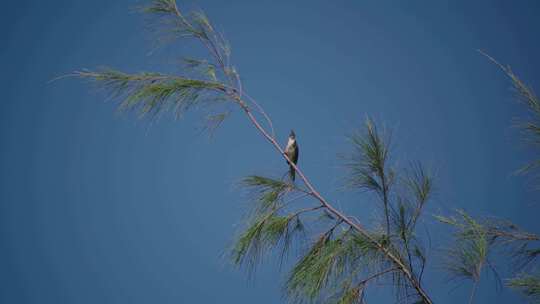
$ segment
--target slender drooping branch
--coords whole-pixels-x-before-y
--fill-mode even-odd
[[[386,175],[384,172],[384,169],[380,169],[379,172],[380,177],[381,181],[382,190],[383,198],[382,196],[384,207],[384,209],[386,221],[386,233],[388,237],[390,234],[390,223],[389,214],[388,203],[389,205],[388,198],[388,186],[387,182]]]
[[[272,135],[275,139],[275,134],[273,125],[271,120],[267,114],[261,106],[252,98],[243,91],[242,87],[242,83],[238,74],[232,70],[226,62],[229,56],[223,56],[216,44],[216,40],[219,39],[214,35],[214,39],[206,39],[200,35],[196,35],[197,39],[206,47],[208,51],[217,63],[219,67],[227,78],[230,87],[234,89],[235,94],[240,98],[244,95],[256,106],[258,110],[264,117],[269,125],[271,129]],[[174,1],[174,14],[187,26],[193,29],[193,26],[181,13],[177,6],[176,1]],[[233,74],[235,78],[238,89],[236,89],[233,81],[231,78],[231,74]],[[212,29],[209,22],[207,22],[208,26]]]
[[[390,272],[398,271],[400,269],[396,268],[391,268],[374,274],[360,281],[357,285],[363,285],[372,280],[377,278]]]
[[[467,303],[472,304],[474,299],[474,298],[477,288],[478,284],[478,280],[476,280],[475,282],[474,280],[469,298],[469,302]]]

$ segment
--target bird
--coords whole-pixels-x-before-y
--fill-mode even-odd
[[[296,165],[298,160],[299,154],[299,148],[296,140],[296,136],[294,130],[291,130],[285,150],[285,153],[290,161],[291,161]],[[289,161],[287,159],[287,163],[289,166],[289,174],[292,181],[294,182],[295,178],[295,170]]]

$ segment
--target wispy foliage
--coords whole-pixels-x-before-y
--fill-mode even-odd
[[[406,269],[407,275],[421,282],[427,260],[423,244],[417,236],[415,229],[417,221],[421,216],[426,203],[430,200],[433,188],[433,178],[426,170],[421,163],[414,163],[398,175],[399,169],[389,163],[390,155],[389,143],[390,136],[380,131],[371,119],[366,119],[363,130],[350,137],[353,148],[353,154],[346,159],[345,165],[349,172],[347,186],[353,189],[359,189],[375,193],[380,202],[381,212],[384,217],[379,226],[386,228],[386,238],[383,243],[387,243],[394,256],[394,262]],[[396,288],[396,294],[402,299],[411,300],[411,293],[410,278],[403,277],[403,273],[396,273],[393,278],[393,284]]]
[[[106,90],[111,99],[119,100],[119,110],[135,110],[141,117],[155,117],[164,112],[172,112],[178,117],[196,106],[223,105],[225,100],[230,103],[239,102],[233,98],[239,92],[240,80],[236,70],[230,64],[230,47],[202,12],[196,12],[185,15],[179,10],[174,0],[155,0],[140,9],[149,17],[151,28],[155,30],[156,36],[171,38],[191,38],[199,42],[209,53],[210,59],[195,59],[185,58],[181,76],[156,73],[126,73],[111,68],[77,71],[69,75],[93,81],[98,87]],[[220,113],[207,116],[205,130],[212,132],[223,123],[229,111],[222,111]]]
[[[505,66],[500,63],[489,55],[479,50],[479,52],[486,57],[501,69],[510,79],[518,99],[526,106],[530,114],[528,118],[518,123],[518,125],[524,132],[526,140],[537,147],[540,145],[540,101],[534,92],[532,88],[519,78],[513,71],[510,66]],[[540,159],[536,159],[522,168],[518,172],[525,173],[540,166]]]
[[[537,243],[540,239],[537,235],[522,230],[512,223],[505,221],[492,221],[486,225],[486,229],[493,238],[502,243],[504,247],[518,263],[514,266],[514,270],[522,270],[526,266],[530,266],[540,254],[540,249]],[[530,86],[529,86],[516,75],[510,67],[503,65],[483,51],[478,51],[483,55],[500,68],[510,79],[518,99],[528,108],[529,116],[525,119],[520,121],[518,125],[523,131],[527,141],[536,147],[540,146],[540,101]],[[523,272],[516,275],[507,281],[508,286],[520,291],[533,302],[540,303],[540,278],[537,273],[532,273],[528,267],[528,272]],[[519,170],[518,173],[530,173],[533,169],[537,169],[540,164],[540,159],[537,158],[530,163]]]
[[[171,14],[175,14],[176,10],[177,10],[176,1],[174,0],[153,0],[150,5],[143,7],[142,10],[147,13],[152,13]]]
[[[365,127],[363,131],[353,134],[350,138],[354,150],[352,155],[345,164],[349,171],[349,177],[347,185],[352,188],[368,191],[372,191],[378,195],[384,207],[384,213],[386,221],[386,233],[390,234],[389,203],[389,193],[394,177],[394,173],[392,169],[388,168],[387,164],[389,153],[389,144],[382,134],[381,134],[372,120],[368,118],[365,122]]]
[[[410,170],[405,173],[407,173],[404,179],[404,182],[413,198],[414,204],[414,213],[410,220],[409,225],[414,225],[425,205],[431,197],[433,190],[433,179],[432,175],[428,172],[426,170],[421,163],[417,162],[412,165]]]
[[[260,214],[281,207],[281,199],[287,191],[292,189],[292,185],[282,181],[262,176],[248,176],[242,181],[242,185],[254,194],[254,201],[256,202],[256,206],[254,209],[256,214]]]
[[[300,217],[303,213],[317,210],[318,207],[302,209],[294,208],[286,209],[288,203],[283,199],[297,192],[298,188],[293,185],[280,180],[259,176],[248,176],[242,181],[242,185],[251,193],[253,206],[247,221],[248,221],[246,228],[241,232],[237,239],[232,251],[232,262],[238,266],[246,266],[249,270],[253,270],[268,252],[279,247],[281,250],[281,259],[286,257],[292,241],[296,237],[301,237],[305,229],[304,224]],[[287,202],[292,203],[294,201],[290,200]]]
[[[374,191],[381,194],[384,190],[381,178],[385,173],[389,150],[388,144],[384,140],[373,121],[368,118],[365,123],[365,129],[350,136],[350,140],[354,149],[353,153],[346,163],[346,166],[350,171],[347,185],[352,188],[356,188],[362,190]]]
[[[391,216],[395,233],[405,241],[407,236],[412,237],[417,221],[420,217],[425,206],[432,196],[433,188],[433,178],[420,162],[416,162],[411,164],[410,168],[404,170],[400,180],[402,187],[401,191],[397,194],[396,203],[397,207],[392,209]]]
[[[198,11],[185,14],[178,8],[175,0],[158,0],[150,2],[150,5],[143,7],[142,11],[156,17],[150,24],[152,29],[156,32],[156,36],[160,37],[163,42],[173,41],[179,38],[194,38],[199,41],[211,56],[211,60],[203,60],[187,58],[184,59],[187,67],[195,68],[205,76],[215,80],[223,76],[223,81],[232,87],[239,85],[240,80],[235,68],[230,63],[230,59],[231,51],[228,43],[212,24],[204,12]]]
[[[521,274],[511,279],[507,283],[508,286],[519,291],[524,295],[527,296],[530,301],[534,303],[540,303],[540,276],[536,275],[526,274]]]
[[[292,269],[286,284],[286,288],[289,299],[295,302],[301,303],[305,301],[312,302],[325,296],[331,299],[337,300],[337,303],[355,303],[360,297],[364,286],[367,282],[362,280],[363,276],[367,276],[371,272],[379,270],[384,259],[379,249],[374,245],[372,241],[349,230],[347,230],[332,238],[332,233],[325,233],[318,237],[309,250]]]
[[[203,131],[207,132],[210,136],[213,136],[215,132],[222,124],[225,120],[230,114],[230,111],[225,111],[225,112],[214,114],[210,114],[206,116],[206,119],[205,124],[203,128]]]
[[[278,216],[272,211],[254,219],[248,227],[239,237],[233,249],[233,261],[237,266],[246,265],[251,271],[260,262],[262,257],[271,250],[274,249],[280,245],[285,252],[281,254],[284,255],[290,246],[290,242],[294,234],[303,230],[303,225],[298,216]]]
[[[455,230],[453,243],[446,252],[446,268],[454,279],[468,279],[474,282],[471,297],[471,301],[484,269],[488,269],[500,280],[498,271],[494,262],[498,258],[503,262],[502,266],[510,266],[511,272],[517,271],[532,263],[540,252],[535,246],[540,237],[523,230],[508,221],[492,218],[475,219],[463,210],[457,210],[457,215],[448,217],[442,216],[435,216],[440,222],[452,226]],[[527,294],[527,283],[532,283],[534,276],[521,273],[507,281],[507,286],[520,290]],[[513,266],[507,262],[514,260]],[[532,291],[535,286],[531,286]]]
[[[172,111],[178,116],[183,114],[194,106],[204,102],[214,101],[217,96],[222,95],[225,89],[220,83],[154,73],[127,74],[122,72],[110,69],[104,69],[100,71],[83,71],[75,72],[74,75],[93,81],[108,92],[111,98],[120,100],[120,104],[119,109],[125,111],[133,110],[139,113],[141,117],[147,115],[155,116],[163,112]]]
[[[489,243],[489,244],[494,246],[496,245],[504,249],[514,248],[515,249],[514,253],[521,251],[525,248],[523,245],[529,245],[530,242],[534,242],[540,240],[540,238],[536,235],[525,231],[521,229],[516,225],[506,220],[494,218],[484,218],[476,219],[471,216],[462,210],[457,210],[457,216],[443,217],[445,216],[435,216],[441,222],[455,227],[458,235],[462,235],[466,237],[470,235],[475,235],[476,231],[481,231]],[[537,250],[531,249],[528,253],[533,254]],[[516,245],[510,248],[508,245]]]
[[[250,268],[258,263],[266,253],[276,248],[289,248],[289,242],[298,230],[291,229],[291,219],[299,220],[299,213],[319,211],[321,217],[328,218],[325,222],[312,221],[311,224],[328,225],[324,232],[318,236],[307,252],[301,254],[290,273],[285,285],[286,294],[291,302],[356,303],[364,298],[366,287],[374,280],[387,280],[396,286],[396,293],[401,300],[413,300],[410,291],[415,289],[401,272],[399,267],[408,267],[405,256],[410,256],[411,273],[413,265],[419,265],[423,268],[426,258],[419,244],[408,234],[406,238],[410,246],[402,252],[399,244],[392,245],[386,233],[371,232],[367,235],[359,233],[330,214],[321,206],[302,209],[294,208],[285,208],[285,197],[295,191],[303,193],[301,189],[284,181],[258,176],[250,176],[243,181],[243,185],[249,189],[255,199],[255,205],[251,223],[240,235],[233,250],[233,262],[239,265],[246,265]],[[397,267],[388,256],[390,254],[400,263]],[[418,194],[429,190],[416,188]],[[416,171],[415,177],[424,176]],[[407,223],[411,222],[412,218],[407,216]],[[420,197],[427,200],[427,193]],[[422,179],[417,177],[416,181],[420,183]],[[418,271],[420,277],[423,269]]]
[[[456,230],[454,234],[455,238],[455,242],[447,251],[446,268],[453,278],[460,278],[469,279],[475,282],[479,282],[483,268],[488,262],[488,256],[490,252],[490,247],[491,243],[488,234],[486,230],[483,226],[462,210],[457,210],[458,217],[449,217],[437,216],[437,219],[443,223],[454,226]]]

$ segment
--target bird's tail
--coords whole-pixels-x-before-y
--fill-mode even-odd
[[[291,166],[290,165],[289,174],[292,182],[293,181],[294,183],[295,179],[295,173],[296,173],[295,169]]]

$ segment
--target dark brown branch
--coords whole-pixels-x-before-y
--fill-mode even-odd
[[[537,235],[532,234],[525,232],[520,233],[516,233],[508,232],[496,229],[489,229],[488,233],[494,236],[506,238],[517,241],[539,241],[540,239]]]
[[[321,205],[319,206],[308,208],[302,209],[297,211],[291,215],[291,217],[295,217],[303,213],[319,210],[320,209],[325,207]]]
[[[397,268],[391,268],[386,270],[385,270],[368,277],[369,278],[364,279],[357,284],[357,286],[360,286],[365,284],[371,280],[372,280],[390,272],[397,271],[401,270]]]

